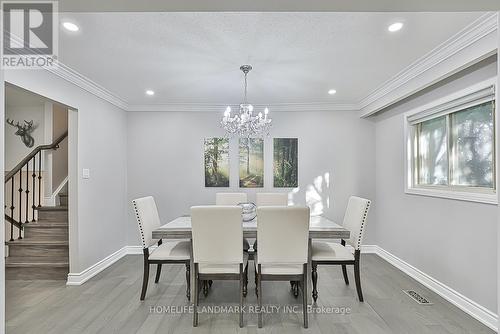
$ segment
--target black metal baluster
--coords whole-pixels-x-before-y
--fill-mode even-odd
[[[36,154],[33,158],[33,163],[32,186],[32,222],[35,222],[35,207],[36,209],[35,201],[35,197],[36,191],[35,187],[36,183],[36,175],[35,171],[36,167]]]
[[[42,155],[42,151],[40,151],[39,156],[39,165],[38,182],[38,207],[41,207],[41,178],[42,180],[41,171],[41,167]]]
[[[19,213],[19,223],[20,225],[19,230],[19,234],[18,239],[22,239],[21,233],[22,219],[22,191],[23,193],[22,184],[22,167],[19,172]]]
[[[11,179],[11,199],[10,214],[12,221],[14,218],[14,208],[15,210],[14,201],[14,182],[15,178],[13,176]],[[10,241],[13,241],[13,224],[11,221],[10,237]]]
[[[26,164],[26,174],[27,172],[26,179],[26,187],[25,194],[26,198],[25,209],[25,223],[29,223],[29,192],[30,194],[29,185],[29,160]]]

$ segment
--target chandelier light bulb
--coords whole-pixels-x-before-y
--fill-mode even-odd
[[[266,116],[269,112],[269,109],[266,107],[264,111],[264,112]]]
[[[253,108],[254,110],[253,105],[250,104],[248,107],[249,111],[252,112],[253,112]]]
[[[259,112],[258,117],[261,118],[262,118],[263,115],[262,112]]]
[[[228,106],[225,111],[224,116],[228,117],[229,115],[230,117],[231,110],[232,109]]]

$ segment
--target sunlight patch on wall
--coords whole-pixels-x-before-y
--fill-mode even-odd
[[[330,184],[330,174],[331,173],[327,172],[322,175],[315,177],[312,184],[308,185],[306,191],[306,205],[310,207],[311,211],[311,216],[318,216],[323,214],[325,209],[330,207],[330,203],[328,193],[329,188]]]

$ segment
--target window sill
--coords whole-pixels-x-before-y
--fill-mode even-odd
[[[473,202],[496,205],[498,204],[498,197],[496,191],[475,192],[469,191],[465,191],[442,189],[438,189],[423,187],[414,187],[405,189],[405,193],[408,194],[424,196],[450,199]]]

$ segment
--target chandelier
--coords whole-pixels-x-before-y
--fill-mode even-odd
[[[263,137],[264,135],[268,135],[271,127],[272,119],[268,117],[269,111],[268,107],[264,109],[264,114],[261,112],[255,115],[253,113],[254,109],[253,105],[248,103],[247,98],[247,75],[252,69],[252,65],[243,65],[239,68],[244,74],[244,102],[239,105],[239,113],[233,116],[231,114],[231,108],[229,105],[225,111],[221,123],[222,128],[224,129],[229,136],[236,136],[248,138],[253,137]]]

